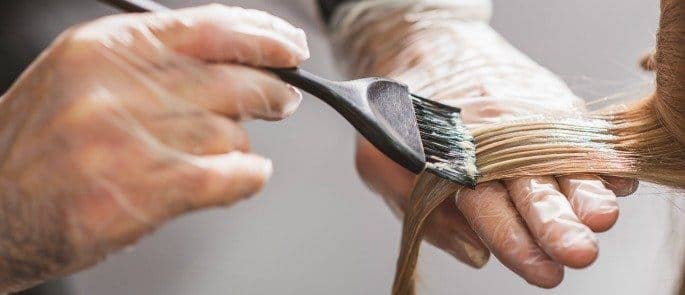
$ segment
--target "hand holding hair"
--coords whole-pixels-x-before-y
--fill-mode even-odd
[[[572,93],[562,81],[509,45],[486,24],[490,7],[484,0],[477,5],[448,4],[438,1],[409,1],[400,3],[377,1],[348,6],[340,11],[333,22],[341,48],[340,54],[346,56],[353,76],[376,75],[392,77],[408,84],[420,94],[461,108],[465,122],[475,125],[506,121],[520,116],[574,116],[585,112],[583,101]],[[617,196],[626,196],[636,190],[637,182],[627,179],[582,173],[556,176],[521,175],[502,181],[491,181],[480,184],[475,190],[461,189],[458,197],[439,204],[425,222],[425,239],[471,266],[481,267],[487,262],[490,250],[504,264],[532,284],[543,287],[554,287],[562,281],[564,266],[578,268],[590,265],[598,255],[596,232],[608,230],[618,218]],[[415,210],[410,194],[425,182],[416,182],[416,177],[390,162],[365,141],[359,140],[357,151],[357,169],[370,188],[382,195],[393,211],[406,218],[408,209]],[[395,287],[411,279],[412,272],[398,273],[405,265],[399,265]],[[434,187],[437,183],[432,179],[423,179]],[[402,246],[410,248],[408,239],[403,239]],[[395,294],[404,294],[395,288]],[[414,216],[424,216],[413,211]]]
[[[350,5],[338,15],[339,35],[346,45],[341,52],[351,53],[353,69],[362,74],[387,74],[424,91],[420,94],[462,107],[465,119],[475,123],[471,128],[476,142],[477,164],[481,183],[473,192],[424,172],[414,181],[412,175],[389,171],[394,167],[362,141],[358,150],[358,167],[363,178],[405,214],[400,255],[392,294],[411,294],[415,292],[413,280],[421,237],[475,266],[485,251],[474,242],[478,240],[463,224],[464,217],[479,237],[502,262],[529,282],[542,287],[553,287],[562,280],[563,266],[582,267],[589,265],[598,255],[593,231],[606,230],[615,222],[618,212],[615,196],[633,192],[636,182],[621,177],[636,178],[685,189],[685,97],[683,89],[683,47],[685,36],[685,0],[664,0],[655,56],[652,64],[657,70],[657,93],[632,105],[586,113],[581,100],[574,96],[560,80],[509,46],[479,18],[484,14],[472,6],[429,1],[413,1],[398,3],[380,1],[368,4]],[[458,213],[443,202],[455,195]],[[451,216],[453,227],[445,224]]]
[[[65,275],[99,262],[108,254],[134,242],[166,221],[186,212],[214,206],[228,206],[259,191],[272,173],[270,160],[251,153],[248,135],[239,122],[250,119],[280,120],[294,112],[302,98],[298,91],[259,67],[296,67],[309,56],[304,32],[265,12],[214,5],[155,14],[119,15],[104,18],[75,27],[62,34],[30,67],[0,100],[0,293],[20,290],[50,278]]]

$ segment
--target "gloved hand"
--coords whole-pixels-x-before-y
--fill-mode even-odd
[[[30,67],[0,100],[0,293],[22,289],[51,277],[67,274],[96,263],[109,253],[132,243],[167,220],[185,212],[213,206],[226,206],[252,195],[262,187],[272,172],[272,162],[250,152],[248,136],[238,122],[248,119],[280,120],[293,113],[301,100],[300,93],[271,74],[255,67],[296,67],[309,56],[304,32],[265,12],[211,5],[163,13],[113,16],[75,27],[62,34]]]
[[[390,76],[406,83],[420,95],[462,108],[464,121],[469,124],[508,120],[515,117],[544,114],[554,116],[584,111],[584,102],[573,94],[562,81],[509,45],[487,25],[490,5],[484,1],[418,1],[361,3],[341,14],[337,37],[353,71],[359,76],[370,75]],[[458,195],[441,205],[428,220],[425,237],[427,241],[474,267],[482,267],[487,261],[490,250],[508,267],[532,284],[543,287],[557,286],[563,278],[563,266],[578,268],[589,266],[599,254],[595,232],[608,230],[616,222],[619,212],[616,197],[632,193],[638,184],[633,180],[588,175],[578,175],[529,177],[479,184],[475,190],[462,189]],[[383,196],[394,212],[401,216],[407,204],[415,176],[387,158],[366,141],[359,139],[355,163],[361,176],[371,189]]]

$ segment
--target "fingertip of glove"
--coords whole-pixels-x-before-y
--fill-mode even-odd
[[[616,222],[619,216],[619,210],[618,206],[603,206],[598,208],[593,212],[584,216],[582,222],[589,227],[592,231],[597,232],[603,232],[609,230]]]
[[[579,268],[584,268],[590,265],[597,259],[599,250],[596,242],[596,238],[591,240],[585,240],[577,242],[567,248],[564,254],[563,264],[569,267],[578,269]]]
[[[571,250],[568,254],[570,259],[565,265],[569,267],[577,269],[584,268],[589,266],[596,261],[599,252],[595,249],[577,249],[575,250]]]
[[[564,267],[561,265],[552,261],[547,262],[537,268],[533,278],[526,278],[526,281],[530,284],[534,285],[541,288],[549,289],[553,288],[557,286],[563,281],[564,273]]]
[[[556,262],[574,268],[582,268],[590,265],[596,260],[599,250],[597,236],[586,225],[576,224],[579,225],[575,230],[567,230],[556,240],[548,244],[545,251],[550,254]]]

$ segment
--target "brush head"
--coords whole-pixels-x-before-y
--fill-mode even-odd
[[[351,120],[351,122],[365,122],[355,126],[366,138],[387,156],[414,173],[418,173],[425,169],[441,177],[468,187],[476,186],[477,170],[475,164],[475,146],[473,138],[461,120],[460,109],[429,100],[411,93],[405,84],[390,79],[376,78],[367,78],[353,81],[357,86],[350,88],[355,89],[366,88],[365,101],[372,115],[362,120]]]
[[[460,109],[443,104],[413,94],[411,95],[417,123],[426,159],[426,169],[439,176],[471,188],[475,187],[477,180],[476,155],[474,139],[461,119]]]

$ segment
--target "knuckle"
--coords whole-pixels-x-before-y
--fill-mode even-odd
[[[216,116],[210,116],[202,119],[199,124],[195,124],[190,128],[195,132],[202,132],[196,136],[197,140],[197,143],[209,148],[213,148],[217,152],[223,153],[235,149],[245,149],[249,144],[247,133],[240,125],[228,119]]]
[[[58,117],[58,121],[71,125],[77,125],[88,124],[102,118],[103,114],[107,113],[110,106],[109,104],[102,100],[89,97],[81,98],[77,96],[66,106]]]
[[[55,43],[68,58],[79,60],[97,58],[97,49],[103,49],[111,45],[112,42],[118,40],[120,41],[128,39],[133,40],[132,36],[137,27],[133,24],[134,17],[127,15],[119,15],[117,16],[110,16],[104,17],[85,23],[73,26],[66,30],[57,38]]]
[[[201,154],[204,153],[223,152],[224,146],[222,140],[224,136],[216,124],[211,120],[199,120],[199,122],[189,122],[180,136],[180,141],[186,141],[186,144],[190,145],[193,151]],[[173,132],[170,136],[174,137]]]
[[[87,56],[98,43],[92,34],[85,33],[89,30],[87,27],[89,25],[79,25],[70,28],[60,34],[55,43],[57,48],[56,52],[61,53],[67,57],[79,58],[83,59],[83,57]]]

